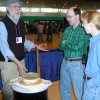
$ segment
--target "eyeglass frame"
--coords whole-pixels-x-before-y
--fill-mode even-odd
[[[65,16],[66,19],[70,19],[75,16],[77,15],[72,15],[74,16]]]
[[[22,6],[21,5],[19,6],[13,5],[15,6],[8,6],[10,7],[17,8],[21,8]]]

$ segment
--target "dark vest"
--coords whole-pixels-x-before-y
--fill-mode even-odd
[[[12,52],[13,52],[15,56],[18,60],[22,60],[24,57],[24,48],[25,34],[25,27],[24,22],[20,20],[17,25],[7,16],[5,17],[1,20],[5,25],[8,33],[8,41],[7,39],[10,48]],[[16,41],[16,37],[22,37],[22,43],[17,44]],[[0,61],[4,61],[5,60],[2,54],[1,53],[0,51]]]

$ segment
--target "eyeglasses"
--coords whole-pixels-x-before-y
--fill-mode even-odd
[[[66,19],[70,19],[76,15],[72,15],[74,16],[65,16]]]
[[[10,7],[17,8],[21,8],[21,6],[15,5],[13,6],[8,6]]]

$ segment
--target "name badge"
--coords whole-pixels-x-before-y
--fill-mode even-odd
[[[22,37],[16,37],[16,42],[17,44],[22,43]]]

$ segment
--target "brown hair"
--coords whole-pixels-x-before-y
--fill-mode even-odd
[[[84,22],[85,19],[89,24],[90,22],[94,23],[95,27],[96,25],[96,28],[100,30],[100,12],[94,11],[88,11],[84,12],[81,16],[81,20]]]

